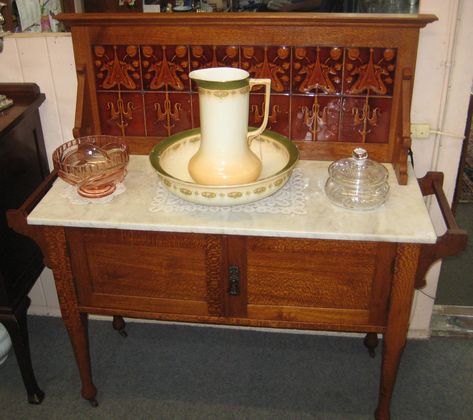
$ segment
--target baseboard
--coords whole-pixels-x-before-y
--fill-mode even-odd
[[[446,315],[450,315],[469,316],[473,317],[473,307],[471,306],[446,305],[434,305],[433,310],[433,314]]]
[[[432,336],[461,337],[473,337],[473,307],[468,306],[436,305],[434,305],[431,324]]]

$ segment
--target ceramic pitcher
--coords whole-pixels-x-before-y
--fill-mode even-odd
[[[250,150],[251,141],[263,132],[267,125],[269,108],[271,79],[252,79],[247,71],[238,68],[221,67],[195,70],[188,76],[197,83],[199,95],[201,138],[199,150],[191,159],[188,166],[189,172],[194,181],[199,184],[210,185],[233,185],[254,182],[260,174],[262,166],[261,160]],[[248,131],[249,95],[252,86],[261,84],[265,86],[265,100],[264,118],[260,127],[254,130]]]

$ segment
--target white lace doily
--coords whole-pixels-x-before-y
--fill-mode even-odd
[[[99,198],[87,198],[82,196],[78,194],[76,187],[66,183],[64,183],[64,188],[62,196],[68,199],[73,204],[79,205],[94,204],[105,204],[110,202],[117,196],[125,192],[126,190],[124,183],[120,183],[116,185],[115,191],[111,194],[107,196]]]
[[[301,169],[296,168],[293,172],[288,182],[276,193],[268,197],[252,203],[233,206],[210,206],[195,204],[184,200],[172,194],[162,185],[160,181],[157,182],[156,193],[149,207],[149,212],[233,212],[256,213],[287,214],[307,214],[307,198],[305,191],[308,185],[308,179],[303,177]]]

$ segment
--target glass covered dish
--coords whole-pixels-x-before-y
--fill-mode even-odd
[[[105,135],[97,135],[77,138],[63,144],[55,150],[52,157],[54,168],[58,170],[58,176],[68,183],[76,187],[79,195],[89,198],[100,198],[112,194],[116,189],[117,184],[123,181],[126,175],[126,169],[129,159],[128,146],[116,137]]]
[[[338,160],[332,163],[328,169],[329,176],[325,184],[325,192],[330,201],[339,206],[350,209],[363,210],[368,210],[376,208],[380,206],[387,200],[389,191],[388,174],[387,170],[383,165],[368,158],[368,154],[366,150],[362,148],[357,148],[353,150],[352,157]]]

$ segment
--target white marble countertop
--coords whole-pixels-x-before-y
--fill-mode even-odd
[[[388,164],[391,191],[387,202],[377,209],[368,211],[356,211],[340,208],[329,202],[325,195],[323,188],[327,175],[327,169],[330,162],[320,161],[300,161],[297,166],[302,172],[307,184],[304,191],[307,196],[306,215],[292,214],[287,215],[238,212],[199,212],[195,211],[179,212],[151,212],[149,208],[155,194],[158,178],[149,161],[148,156],[131,156],[128,175],[125,180],[126,191],[107,204],[88,204],[84,205],[72,204],[68,198],[64,197],[65,183],[59,179],[27,218],[30,225],[42,225],[159,231],[164,231],[263,236],[376,241],[418,243],[434,243],[437,237],[412,169],[410,169],[408,186],[398,185],[392,166]]]

